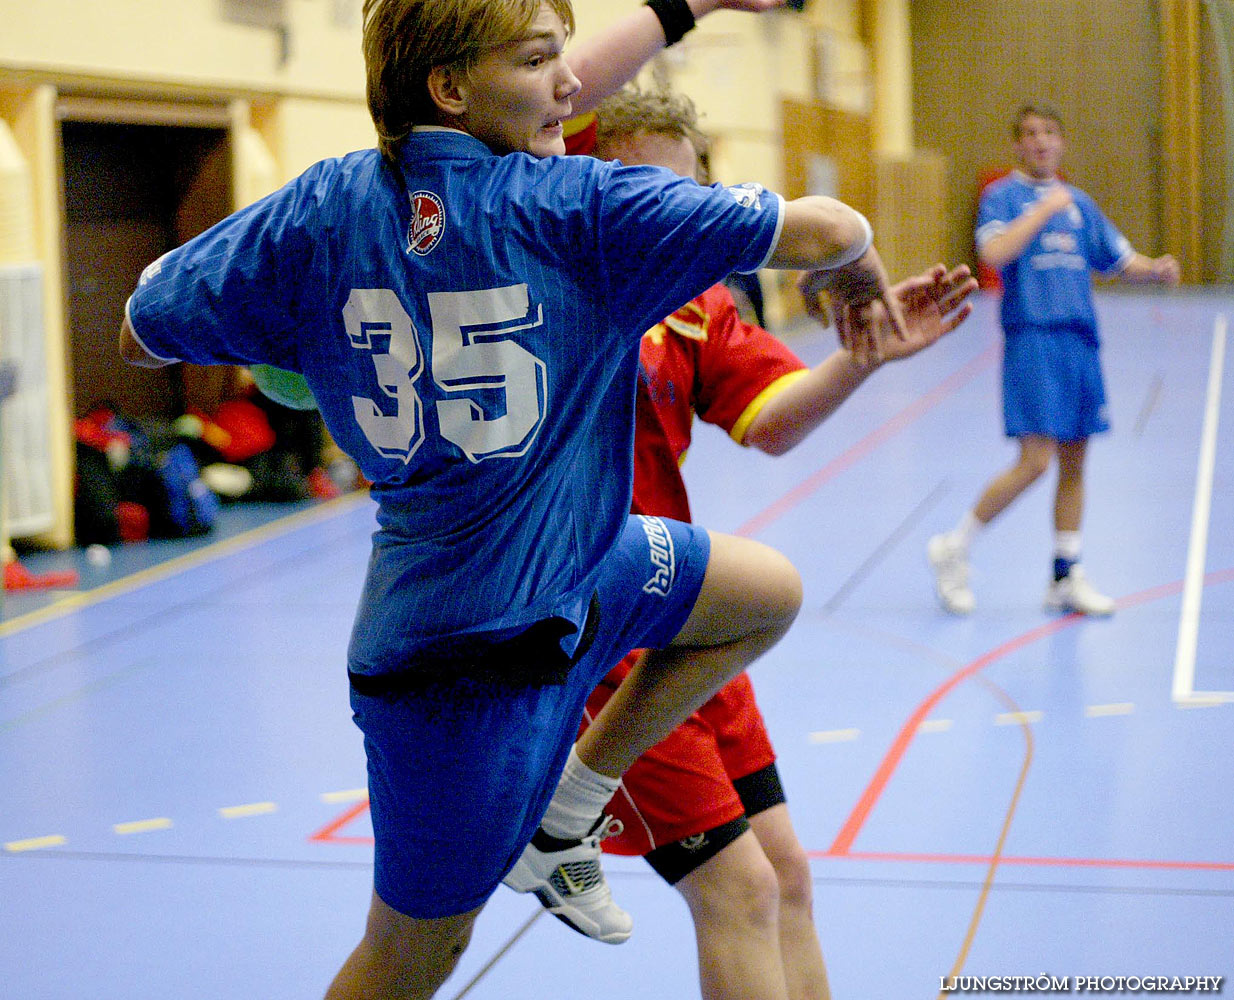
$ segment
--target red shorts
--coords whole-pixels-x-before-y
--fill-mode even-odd
[[[608,853],[639,856],[741,817],[745,810],[732,782],[771,765],[776,758],[748,676],[743,671],[663,741],[641,756],[623,777],[622,786],[606,810],[624,823],[624,833],[604,839],[602,847]],[[628,672],[638,654],[633,652],[608,674],[591,694],[586,707],[588,720],[596,715]]]

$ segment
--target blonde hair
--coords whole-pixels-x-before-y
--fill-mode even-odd
[[[698,112],[690,98],[663,87],[645,91],[634,85],[628,85],[601,103],[596,110],[596,155],[603,157],[607,148],[623,140],[643,134],[667,136],[674,139],[689,139],[702,163],[706,162],[709,144],[698,126]]]
[[[378,145],[383,155],[392,160],[396,146],[416,125],[431,124],[437,120],[437,109],[428,92],[427,81],[432,68],[448,65],[464,73],[487,51],[520,37],[534,21],[541,7],[541,0],[364,0],[363,52],[366,66],[366,93],[369,110],[378,134]],[[559,16],[568,35],[575,29],[571,0],[543,0]]]

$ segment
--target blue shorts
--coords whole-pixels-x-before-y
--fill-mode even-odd
[[[1050,329],[1029,328],[1008,331],[1005,340],[1003,370],[1003,398],[1005,433],[1010,437],[1040,435],[1060,442],[1077,441],[1109,429],[1105,392],[1097,339],[1090,332],[1066,328]]]
[[[497,687],[461,682],[394,699],[351,692],[355,720],[364,734],[368,763],[370,802],[375,841],[375,890],[384,903],[411,917],[428,919],[468,912],[484,903],[519,857],[543,816],[576,736],[587,697],[606,672],[631,649],[664,647],[680,632],[697,599],[710,554],[710,541],[705,529],[669,520],[631,516],[616,546],[605,559],[592,608],[597,621],[591,645],[571,669],[565,684],[525,688]]]

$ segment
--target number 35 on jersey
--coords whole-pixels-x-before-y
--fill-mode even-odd
[[[531,310],[527,284],[464,292],[429,293],[432,382],[447,395],[434,403],[440,434],[474,463],[493,458],[513,458],[525,454],[545,420],[547,374],[544,362],[512,339],[517,333],[543,325],[542,306]],[[352,396],[354,418],[371,444],[382,456],[409,462],[425,439],[424,405],[416,386],[425,372],[425,357],[412,320],[392,289],[352,289],[342,315],[351,347],[370,353],[381,397]]]

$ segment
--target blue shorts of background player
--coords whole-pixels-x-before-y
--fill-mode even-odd
[[[1013,438],[1037,435],[1061,442],[1079,441],[1109,429],[1105,389],[1096,337],[1087,331],[1063,327],[1059,328],[1029,328],[1006,331],[1003,368],[1003,402],[1005,434]]]
[[[616,548],[605,559],[588,623],[587,649],[573,664],[565,684],[517,689],[480,682],[455,682],[392,698],[351,692],[354,715],[366,739],[372,820],[376,837],[375,890],[386,905],[423,920],[475,909],[488,898],[518,858],[541,821],[575,737],[586,699],[601,676],[630,649],[666,647],[683,625],[697,599],[710,553],[709,533],[695,525],[631,515]]]

